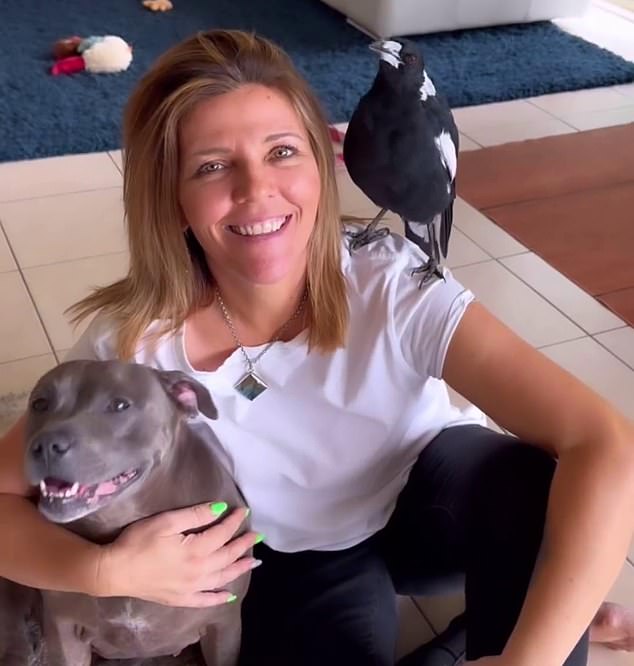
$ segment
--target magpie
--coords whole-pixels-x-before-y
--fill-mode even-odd
[[[453,205],[456,195],[455,182],[459,144],[459,134],[447,101],[436,89],[426,70],[423,58],[416,44],[406,39],[374,41],[369,47],[379,55],[378,71],[371,87],[360,100],[352,115],[344,138],[343,155],[345,164],[352,180],[381,211],[363,231],[348,233],[350,251],[390,233],[388,228],[375,228],[387,211],[395,212],[403,220],[406,237],[418,245],[428,257],[428,261],[413,270],[413,274],[422,274],[420,287],[435,276],[443,277],[440,267],[441,253],[446,258],[453,219]]]

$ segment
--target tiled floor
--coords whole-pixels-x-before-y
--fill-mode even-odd
[[[0,165],[0,308],[9,315],[0,319],[0,395],[24,393],[41,373],[53,365],[82,329],[73,331],[64,318],[63,310],[93,285],[106,283],[123,274],[127,260],[121,200],[120,154],[115,152]],[[600,392],[626,413],[634,418],[634,331],[623,322],[466,203],[459,200],[455,213],[455,228],[448,262],[458,276],[492,311],[528,341]],[[516,140],[634,121],[634,84],[596,90],[575,92],[456,110],[464,151]],[[443,627],[462,604],[461,596],[444,599],[401,599],[403,627],[399,651],[405,652]],[[562,26],[634,60],[634,23],[594,6],[587,18],[559,21]],[[341,171],[340,184],[345,212],[371,214],[375,209]],[[627,563],[611,594],[613,599],[634,605],[634,565]],[[634,666],[634,655],[593,649],[591,666]]]

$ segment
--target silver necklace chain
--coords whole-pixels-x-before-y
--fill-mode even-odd
[[[304,290],[301,300],[295,312],[278,331],[276,337],[272,339],[260,353],[252,360],[248,355],[238,336],[235,327],[218,288],[216,286],[215,293],[224,318],[236,343],[244,357],[248,366],[249,371],[253,371],[255,365],[259,360],[272,346],[276,342],[280,339],[284,332],[290,325],[302,313],[307,297],[308,291]]]

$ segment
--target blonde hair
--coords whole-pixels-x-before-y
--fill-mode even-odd
[[[123,120],[124,186],[123,194],[131,264],[126,277],[110,285],[99,288],[69,308],[74,324],[96,311],[106,311],[118,321],[117,354],[125,360],[133,356],[139,340],[153,321],[162,322],[152,338],[177,330],[191,313],[213,302],[213,280],[200,245],[191,233],[183,233],[182,214],[178,201],[179,155],[178,134],[180,121],[196,103],[204,99],[232,91],[245,84],[259,84],[275,89],[285,95],[305,126],[320,174],[321,192],[315,226],[309,240],[307,276],[309,300],[307,311],[309,331],[309,347],[327,352],[343,345],[348,323],[348,302],[340,263],[341,224],[332,145],[325,116],[313,92],[284,52],[270,41],[256,34],[232,30],[215,30],[196,34],[164,53],[139,83],[128,101]]]

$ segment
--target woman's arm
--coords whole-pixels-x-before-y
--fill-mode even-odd
[[[254,545],[258,535],[250,531],[234,539],[246,516],[246,509],[237,509],[226,516],[212,514],[209,503],[167,512],[139,522],[125,530],[113,544],[105,546],[96,545],[45,519],[29,498],[32,492],[24,472],[24,416],[0,441],[0,532],[3,538],[0,553],[0,576],[34,588],[76,592],[99,596],[130,596],[175,606],[205,607],[226,603],[232,595],[223,590],[225,586],[257,565],[257,560],[244,554]],[[208,525],[222,516],[222,522],[196,534],[183,537],[183,532]],[[221,590],[214,593],[203,590]]]
[[[99,547],[48,521],[39,512],[30,498],[32,491],[27,482],[24,472],[24,427],[25,417],[21,417],[11,429],[0,441],[0,531],[3,536],[3,546],[0,550],[0,576],[32,587],[98,594],[99,590],[98,566],[100,553]]]
[[[503,654],[503,661],[518,666],[561,666],[591,621],[623,566],[634,529],[634,425],[607,402],[513,333],[477,302],[469,306],[455,332],[446,355],[443,376],[449,385],[480,408],[497,423],[522,439],[544,448],[559,458],[548,506],[542,551],[520,617]]]

